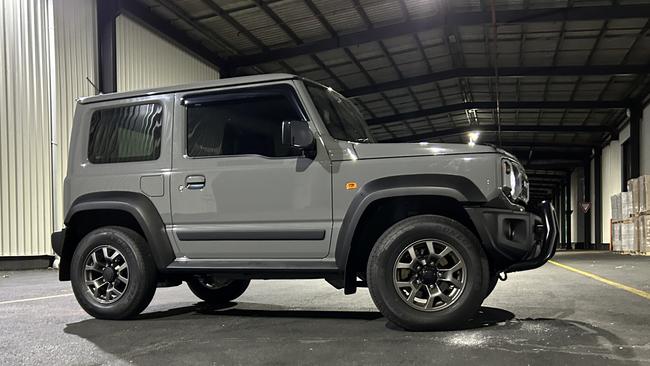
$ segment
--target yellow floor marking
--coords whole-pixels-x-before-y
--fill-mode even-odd
[[[639,296],[644,298],[650,300],[650,293],[610,280],[589,272],[583,271],[573,267],[550,260],[549,262],[552,264],[565,269],[582,275],[593,279],[611,286],[621,289]]]
[[[0,301],[0,305],[10,304],[17,303],[33,301],[49,299],[63,297],[71,296],[74,294],[70,293],[65,294],[55,295],[40,297],[23,299],[4,301]]]

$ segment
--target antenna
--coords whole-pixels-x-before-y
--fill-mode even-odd
[[[100,90],[89,78],[89,77],[85,76],[87,77],[85,78],[91,85],[95,90],[96,95],[101,94],[102,94]]]

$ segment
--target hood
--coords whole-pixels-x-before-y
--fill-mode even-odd
[[[443,155],[462,154],[473,154],[496,153],[498,150],[493,147],[485,145],[477,145],[471,146],[467,144],[433,143],[358,143],[354,145],[354,149],[359,159],[389,158],[404,157],[427,156]]]

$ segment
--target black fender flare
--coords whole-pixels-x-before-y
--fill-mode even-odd
[[[479,204],[487,201],[486,197],[474,183],[465,176],[440,174],[419,174],[415,175],[390,176],[371,181],[362,186],[351,202],[345,215],[337,238],[335,254],[335,259],[337,267],[345,272],[346,293],[350,293],[348,288],[350,281],[354,281],[354,277],[348,273],[348,259],[352,246],[352,241],[359,221],[370,204],[380,199],[404,196],[439,196],[451,198],[462,204]]]
[[[134,192],[122,191],[107,191],[90,193],[80,196],[73,202],[68,211],[64,222],[67,228],[71,223],[75,215],[88,211],[101,210],[113,210],[125,212],[133,216],[140,226],[150,249],[151,254],[159,271],[163,270],[175,259],[175,255],[165,229],[165,225],[158,211],[150,199],[143,194]]]

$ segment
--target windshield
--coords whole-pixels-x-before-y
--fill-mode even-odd
[[[318,111],[322,120],[331,136],[336,139],[340,140],[365,143],[368,142],[374,142],[366,127],[364,118],[354,104],[354,103],[331,90],[317,85],[307,84],[307,88]]]

